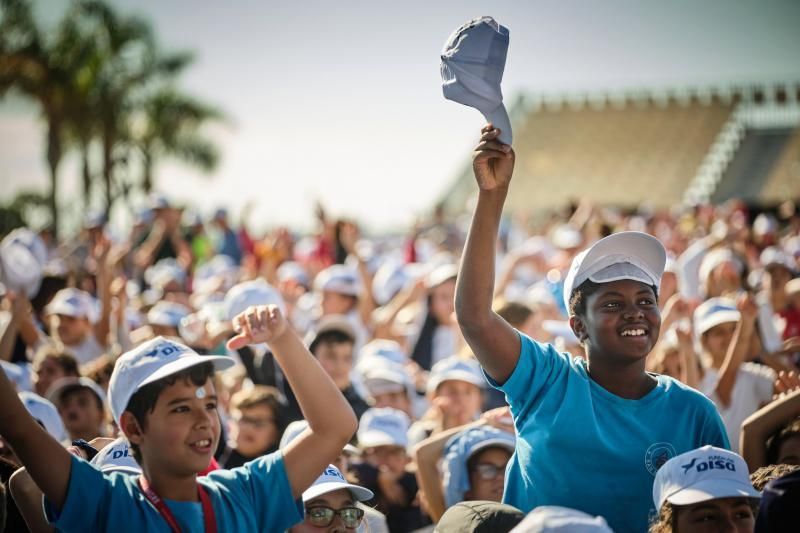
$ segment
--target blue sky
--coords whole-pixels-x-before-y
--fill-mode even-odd
[[[235,213],[248,201],[255,202],[252,221],[257,228],[285,222],[297,227],[310,227],[313,201],[320,198],[333,213],[353,216],[371,228],[403,226],[428,209],[463,168],[483,121],[477,112],[444,100],[440,90],[439,51],[451,31],[475,15],[490,14],[510,29],[511,43],[503,87],[507,101],[519,92],[697,85],[800,79],[800,1],[729,2],[724,0],[655,2],[613,0],[600,2],[527,1],[511,2],[336,1],[276,2],[251,1],[113,0],[121,10],[141,14],[152,20],[164,49],[194,49],[198,59],[181,81],[182,88],[225,109],[230,122],[211,131],[224,153],[221,165],[211,177],[171,161],[158,167],[157,188],[206,214],[222,204]],[[35,106],[14,98],[0,102],[0,201],[10,198],[21,188],[47,188],[42,129]],[[72,158],[62,168],[61,204],[78,199],[77,168]],[[45,18],[54,16],[66,0],[39,1],[38,8]],[[67,219],[76,220],[80,213],[67,209]]]

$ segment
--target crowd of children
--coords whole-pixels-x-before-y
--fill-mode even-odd
[[[489,531],[797,531],[800,473],[800,213],[790,201],[773,211],[756,212],[739,202],[662,211],[601,208],[585,201],[542,218],[504,218],[503,205],[512,183],[514,152],[488,124],[472,157],[478,188],[472,219],[419,221],[408,235],[363,235],[352,221],[332,219],[318,207],[319,231],[301,238],[282,228],[257,238],[221,209],[207,225],[161,196],[153,196],[126,236],[115,235],[99,216],[89,216],[76,239],[56,243],[46,230],[15,229],[0,242],[0,280],[3,284],[0,344],[0,530],[13,531]]]

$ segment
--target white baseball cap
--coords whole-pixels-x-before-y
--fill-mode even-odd
[[[314,289],[318,291],[327,291],[350,296],[358,296],[361,291],[361,283],[357,272],[353,269],[344,265],[339,264],[335,264],[319,272],[314,281]]]
[[[666,462],[657,472],[653,487],[653,498],[656,509],[660,511],[665,501],[680,506],[721,498],[741,497],[760,498],[760,494],[750,483],[747,465],[741,456],[728,450],[708,445],[679,455]]]
[[[24,293],[30,298],[36,295],[40,287],[44,266],[47,261],[47,249],[41,238],[34,232],[26,228],[18,228],[9,233],[0,243],[0,280],[7,288]]]
[[[540,506],[529,513],[524,520],[510,531],[514,533],[614,533],[603,517],[590,515],[581,511],[569,508],[557,506]]]
[[[694,322],[695,334],[699,336],[716,326],[721,324],[739,321],[741,316],[736,306],[735,301],[729,298],[719,297],[715,297],[707,300],[696,308],[693,315]]]
[[[280,292],[271,285],[262,279],[249,280],[233,286],[227,293],[223,303],[224,315],[227,320],[231,320],[251,306],[276,305],[285,315],[285,305]]]
[[[410,360],[398,342],[387,339],[374,339],[364,345],[359,354],[359,360],[362,360],[373,357],[377,357],[391,361],[400,365],[407,363]]]
[[[310,426],[306,420],[302,419],[291,422],[285,429],[279,443],[279,449],[283,450],[296,438]],[[350,455],[358,455],[361,451],[351,444],[347,443],[343,449],[343,453]]]
[[[143,386],[194,366],[205,363],[212,363],[217,371],[225,369],[235,365],[235,361],[227,356],[200,355],[185,345],[159,336],[138,346],[120,356],[116,363],[109,382],[108,396],[114,420],[119,424],[122,413],[126,410],[132,396]]]
[[[587,280],[597,283],[605,283],[628,279],[659,287],[666,260],[666,250],[659,240],[643,232],[627,231],[613,234],[601,239],[575,257],[565,278],[563,290],[564,302],[568,310],[570,299],[574,290]]]
[[[480,111],[488,121],[501,130],[499,141],[510,145],[513,139],[511,124],[503,102],[501,83],[504,71],[509,41],[509,30],[495,21],[492,17],[482,16],[469,21],[453,32],[448,39],[441,54],[441,72],[443,93],[445,98],[474,108]]]
[[[302,497],[303,501],[306,502],[325,494],[342,489],[347,489],[356,501],[366,501],[370,500],[374,497],[374,493],[370,490],[364,487],[347,482],[339,470],[333,465],[328,465],[322,475],[318,477],[310,487],[303,492]]]
[[[54,405],[46,399],[32,392],[25,391],[19,393],[19,397],[25,407],[32,417],[40,423],[49,434],[59,442],[67,440],[67,433],[63,421]]]
[[[183,318],[191,314],[191,310],[185,306],[179,303],[161,300],[154,305],[148,312],[146,316],[148,324],[156,326],[160,326],[177,328]]]
[[[408,444],[407,432],[410,426],[410,420],[406,413],[390,407],[383,408],[372,408],[365,411],[360,420],[357,435],[358,444],[362,449],[380,446],[399,446],[405,448]]]
[[[166,258],[159,261],[147,269],[144,274],[145,281],[153,288],[159,291],[163,291],[171,282],[177,282],[181,287],[185,286],[187,279],[186,272],[175,259],[170,258]]]
[[[443,264],[436,267],[425,277],[425,284],[426,288],[430,289],[441,285],[447,281],[456,279],[458,274],[458,265],[450,263],[446,264]]]
[[[363,378],[364,385],[369,393],[374,396],[374,395],[392,392],[406,391],[410,396],[414,389],[414,386],[410,376],[403,366],[383,358],[373,356],[359,362],[357,370]]]
[[[726,263],[731,263],[740,274],[744,271],[744,266],[740,258],[733,253],[729,248],[721,247],[710,251],[702,258],[698,272],[701,282],[705,283],[712,271],[719,266]]]
[[[92,296],[87,292],[76,288],[66,288],[57,292],[51,301],[45,308],[45,313],[49,315],[55,314],[78,318],[86,318],[91,322],[95,322],[98,317],[96,302]]]
[[[91,464],[105,473],[120,472],[131,474],[141,474],[142,470],[140,465],[135,460],[128,440],[124,437],[120,437],[115,440],[100,450],[90,462]]]
[[[429,394],[434,393],[441,383],[452,380],[457,381],[463,381],[477,386],[481,388],[485,388],[487,384],[486,380],[481,371],[479,363],[473,359],[465,359],[455,355],[441,360],[432,366],[426,388]]]

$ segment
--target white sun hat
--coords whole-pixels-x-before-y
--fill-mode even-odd
[[[114,420],[119,424],[122,413],[126,410],[132,396],[143,386],[194,366],[206,363],[213,363],[215,370],[223,370],[235,365],[235,361],[227,356],[200,355],[185,345],[159,336],[125,353],[117,360],[109,382],[108,394],[109,402]]]
[[[605,283],[628,279],[659,287],[666,261],[666,250],[659,240],[643,232],[627,231],[610,235],[596,242],[589,248],[578,254],[573,260],[564,282],[563,292],[564,302],[568,309],[573,290],[588,280],[598,283]]]

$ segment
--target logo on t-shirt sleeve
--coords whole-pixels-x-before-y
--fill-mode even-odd
[[[648,471],[654,476],[655,476],[658,470],[662,466],[670,459],[676,456],[677,454],[672,444],[665,442],[660,442],[650,445],[648,448],[645,455],[645,465]]]

